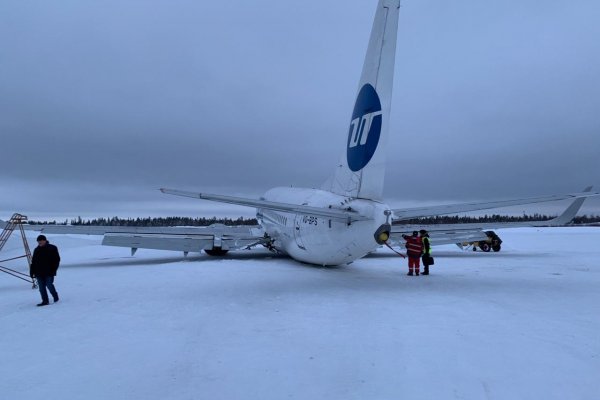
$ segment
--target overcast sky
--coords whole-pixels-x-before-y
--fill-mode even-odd
[[[273,186],[319,187],[330,174],[345,148],[348,125],[377,0],[319,1],[242,0],[216,1],[41,1],[5,0],[0,3],[0,133],[2,153],[0,219],[17,210],[41,218],[66,216],[212,214],[251,215],[253,211],[161,195],[156,188],[170,187],[257,197]],[[600,3],[596,0],[526,0],[478,1],[404,0],[401,8],[385,195],[393,205],[433,203],[574,192],[592,184],[600,189]],[[584,212],[600,211],[599,201],[589,201]],[[408,166],[418,166],[418,179],[409,178]]]

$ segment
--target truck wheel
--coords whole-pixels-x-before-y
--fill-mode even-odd
[[[499,252],[501,249],[501,245],[497,244],[499,245],[492,246],[492,250],[495,252]]]
[[[489,244],[485,242],[480,242],[479,246],[481,250],[485,252],[489,252],[490,250],[491,249]]]

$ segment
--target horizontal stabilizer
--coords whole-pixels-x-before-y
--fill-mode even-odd
[[[260,209],[265,209],[322,217],[347,221],[369,220],[370,218],[362,216],[354,211],[331,208],[324,208],[269,201],[257,199],[250,199],[230,196],[190,192],[163,188],[161,192],[167,194],[193,198],[244,206]]]

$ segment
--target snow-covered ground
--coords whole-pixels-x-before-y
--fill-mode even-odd
[[[261,251],[241,252],[220,260],[202,255],[185,260],[177,253],[140,250],[135,257],[129,257],[127,249],[101,247],[99,238],[80,236],[49,236],[50,240],[59,246],[63,260],[56,282],[62,300],[58,304],[37,309],[39,294],[23,282],[0,273],[0,399],[10,399],[322,399],[600,399],[600,228],[548,228],[498,231],[504,242],[502,253],[465,253],[454,246],[435,247],[436,264],[430,277],[407,277],[405,261],[385,250],[345,267],[319,268],[301,264]],[[1,254],[0,259],[21,253],[16,236]],[[22,260],[4,264],[25,271]]]

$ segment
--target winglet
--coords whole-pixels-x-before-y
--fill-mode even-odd
[[[172,189],[162,188],[158,189],[164,194],[174,195],[178,196],[187,197],[198,198],[202,198],[202,194],[200,193],[196,193],[178,190]]]
[[[582,197],[574,200],[566,210],[558,217],[548,221],[548,225],[557,226],[569,224],[575,217],[581,208],[583,204],[587,197]],[[582,193],[591,192],[593,186],[589,186],[582,191]]]

